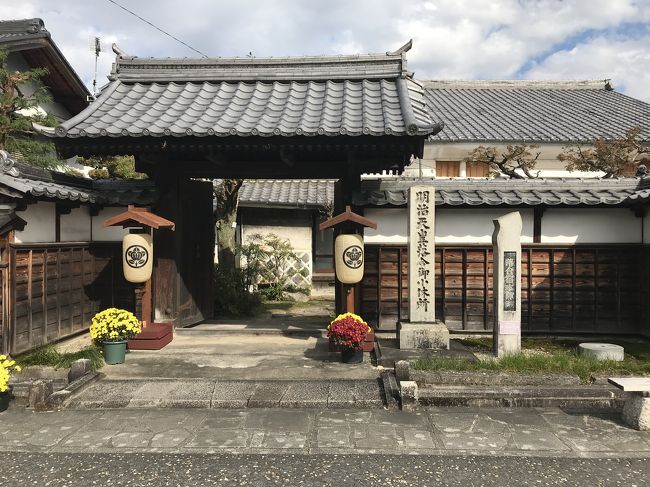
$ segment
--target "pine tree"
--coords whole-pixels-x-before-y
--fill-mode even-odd
[[[41,80],[47,73],[46,68],[36,68],[26,71],[10,71],[6,63],[8,55],[6,50],[0,48],[0,148],[10,153],[13,157],[22,162],[43,167],[53,167],[62,165],[62,161],[57,158],[54,144],[48,140],[35,133],[32,126],[32,121],[47,126],[56,126],[58,122],[55,117],[46,114],[40,106],[51,99]]]

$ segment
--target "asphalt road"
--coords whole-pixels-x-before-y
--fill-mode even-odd
[[[424,486],[429,487],[441,485],[458,486],[612,486],[623,485],[627,487],[650,485],[650,462],[646,459],[600,459],[500,456],[317,455],[250,455],[83,453],[68,454],[64,453],[46,454],[2,452],[0,456],[0,486],[54,486],[61,487],[84,486],[279,486]]]

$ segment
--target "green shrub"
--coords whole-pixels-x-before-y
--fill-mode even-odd
[[[221,268],[217,265],[215,268],[214,278],[215,314],[224,316],[251,316],[255,314],[259,311],[261,304],[261,296],[257,293],[251,292],[247,281],[247,277],[241,269],[231,269]]]

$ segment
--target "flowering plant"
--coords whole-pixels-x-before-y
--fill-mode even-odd
[[[9,380],[12,372],[20,372],[21,368],[16,362],[5,355],[0,355],[0,393],[6,392],[9,388]]]
[[[121,309],[113,308],[109,308],[96,314],[93,318],[90,327],[90,334],[94,343],[123,341],[132,338],[141,332],[142,327],[140,322],[131,312]]]
[[[372,330],[368,324],[360,317],[352,313],[345,313],[336,317],[330,324],[328,328],[327,336],[333,340],[338,345],[344,348],[351,348],[357,350],[362,350],[362,344],[367,336]]]

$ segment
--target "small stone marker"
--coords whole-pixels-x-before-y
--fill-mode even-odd
[[[410,381],[410,363],[406,360],[400,360],[396,361],[394,366],[396,379],[398,383],[405,381]]]
[[[53,392],[53,385],[51,380],[46,380],[42,379],[34,381],[30,386],[29,393],[29,407],[37,409],[45,407],[48,398]]]
[[[78,359],[73,362],[69,371],[68,376],[68,383],[73,382],[83,376],[87,373],[91,371],[91,361],[88,359]]]
[[[643,431],[650,431],[650,378],[646,377],[625,377],[623,378],[609,378],[608,382],[628,393],[624,406],[622,414],[623,421],[629,426],[635,429]]]
[[[611,360],[616,361],[624,361],[624,348],[618,345],[605,343],[581,343],[578,347],[580,355],[592,358],[601,361]]]
[[[510,354],[515,354],[521,352],[521,242],[522,220],[519,212],[511,212],[493,221],[494,225],[494,232],[492,237],[493,247],[494,270],[493,275],[495,321],[493,331],[494,352],[498,358]]]
[[[408,273],[409,293],[408,303],[409,309],[409,321],[398,324],[399,349],[449,348],[449,332],[446,326],[435,319],[435,191],[433,185],[416,185],[409,188],[408,207],[408,247],[409,269]]]
[[[417,383],[414,381],[403,381],[398,385],[400,386],[401,406],[403,411],[415,411],[418,407],[418,403],[419,395]]]

